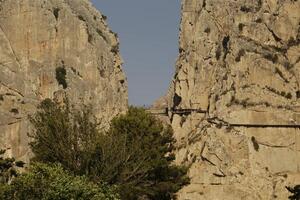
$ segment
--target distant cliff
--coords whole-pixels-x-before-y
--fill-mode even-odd
[[[191,199],[195,200],[208,199],[232,200],[249,199],[287,199],[288,195],[285,185],[300,184],[300,60],[300,1],[294,0],[262,0],[254,1],[236,0],[182,0],[182,17],[180,29],[180,54],[177,62],[175,74],[168,97],[169,107],[174,110],[193,109],[187,112],[170,112],[169,114],[177,142],[177,163],[191,164],[189,175],[192,183],[179,192],[179,199]]]
[[[30,127],[26,116],[34,112],[37,104],[45,98],[61,98],[65,93],[72,102],[77,104],[81,103],[92,104],[96,115],[101,118],[104,125],[115,115],[127,109],[127,81],[121,67],[122,61],[120,57],[118,47],[119,43],[116,35],[107,26],[105,19],[91,4],[88,0],[1,0],[0,5],[0,128],[0,148],[11,148],[7,153],[21,159],[28,159],[28,142],[27,133]]]

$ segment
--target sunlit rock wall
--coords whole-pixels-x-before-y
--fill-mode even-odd
[[[86,0],[0,0],[0,128],[0,147],[9,149],[7,153],[21,159],[27,160],[29,151],[27,134],[30,126],[26,117],[35,111],[36,105],[45,98],[59,98],[62,94],[66,93],[74,104],[92,104],[96,115],[100,118],[104,126],[108,124],[109,120],[117,114],[126,110],[127,106],[127,81],[121,67],[122,62],[118,48],[119,42],[116,35],[108,27],[103,16]],[[66,74],[66,83],[58,82],[56,70]]]
[[[180,54],[176,66],[176,70],[169,94],[169,107],[175,109],[198,109],[185,113],[169,112],[177,143],[177,164],[190,164],[190,170],[191,184],[182,189],[179,193],[179,199],[218,199],[222,200],[247,199],[287,199],[289,193],[284,187],[288,185],[300,184],[300,131],[298,125],[300,126],[300,90],[299,86],[300,76],[300,1],[294,0],[260,0],[256,1],[242,0],[182,0],[182,18],[180,28]]]

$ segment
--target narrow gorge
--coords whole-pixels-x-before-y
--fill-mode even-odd
[[[300,184],[300,0],[182,0],[179,46],[179,54],[173,79],[166,95],[155,103],[155,107],[163,109],[167,108],[167,117],[160,117],[173,127],[176,141],[175,164],[189,166],[190,184],[182,188],[178,193],[178,200],[259,200],[288,199],[289,194],[285,187]],[[47,98],[60,102],[66,95],[73,104],[92,104],[96,118],[101,119],[101,127],[108,127],[110,120],[128,109],[128,95],[127,80],[122,68],[122,59],[119,52],[119,40],[116,33],[112,32],[106,22],[106,17],[94,8],[89,0],[0,0],[0,148],[7,149],[7,154],[28,162],[31,154],[28,144],[29,140],[27,135],[31,128],[27,117],[35,112],[39,103]]]

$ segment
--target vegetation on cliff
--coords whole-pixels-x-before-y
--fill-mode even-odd
[[[295,185],[294,187],[286,186],[286,189],[291,193],[293,194],[289,196],[289,199],[292,200],[299,200],[300,198],[300,185]]]
[[[25,163],[21,161],[17,161],[13,158],[5,158],[4,155],[6,151],[7,150],[0,150],[0,184],[3,184],[10,183],[14,177],[16,177],[18,174],[17,168],[23,167]]]

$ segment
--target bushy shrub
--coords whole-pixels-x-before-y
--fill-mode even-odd
[[[3,200],[8,200],[13,199],[9,196],[7,196],[8,191],[10,191],[10,187],[9,185],[15,177],[16,178],[19,174],[18,170],[19,166],[21,168],[23,167],[25,163],[21,161],[17,161],[13,158],[10,158],[4,157],[6,150],[0,150],[0,199]]]
[[[68,86],[66,79],[67,72],[65,68],[66,67],[57,67],[56,70],[56,77],[58,84],[62,85],[65,90]]]
[[[0,184],[6,184],[11,182],[13,178],[17,176],[18,174],[17,168],[21,168],[23,167],[25,163],[21,161],[17,161],[13,158],[5,158],[4,155],[6,151],[7,150],[1,150],[0,148]]]
[[[14,179],[12,183],[1,188],[0,189],[0,195],[1,199],[8,200],[72,200],[70,199],[79,200],[115,200],[119,199],[114,187],[110,187],[103,185],[98,185],[94,183],[88,181],[88,179],[82,176],[73,176],[63,169],[61,165],[57,164],[50,165],[37,163],[31,165],[27,172]]]

